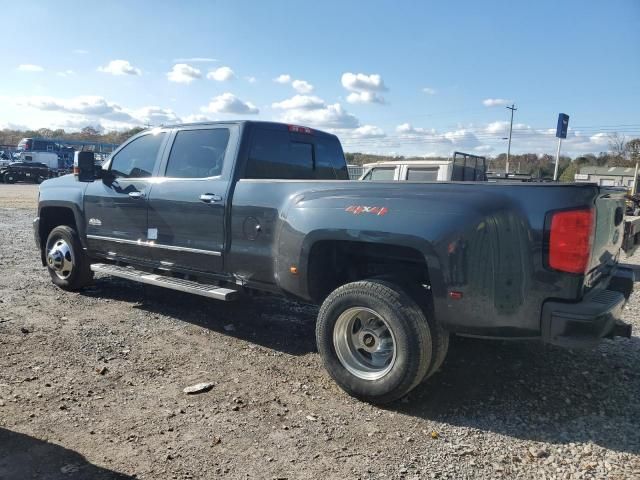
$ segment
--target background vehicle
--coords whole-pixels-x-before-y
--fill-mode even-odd
[[[432,160],[390,161],[365,164],[363,173],[360,180],[387,181],[391,180],[422,181],[486,181],[486,158],[459,152],[455,152],[450,160]]]
[[[21,152],[19,157],[21,162],[26,163],[31,162],[43,164],[47,166],[51,170],[56,170],[60,169],[60,161],[59,157],[57,153],[49,152],[38,152],[35,151],[31,152]]]
[[[305,127],[264,122],[220,122],[157,128],[140,133],[124,143],[96,173],[91,152],[78,152],[77,176],[64,176],[41,184],[35,238],[54,284],[73,291],[88,284],[96,272],[222,300],[232,300],[245,292],[274,292],[320,305],[316,329],[317,346],[329,373],[349,394],[378,404],[398,399],[439,369],[446,355],[450,333],[513,340],[532,339],[570,347],[595,345],[603,336],[631,336],[631,328],[617,319],[633,288],[633,271],[617,265],[622,245],[635,248],[624,236],[624,192],[591,184],[455,182],[411,183],[348,181],[347,167],[338,137]],[[466,161],[453,164],[453,175],[478,175]]]
[[[21,181],[40,183],[52,176],[52,173],[48,166],[42,163],[36,162],[14,162],[5,167],[0,168],[0,177],[4,183],[12,184]]]

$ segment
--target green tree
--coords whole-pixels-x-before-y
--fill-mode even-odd
[[[578,173],[579,166],[576,161],[572,162],[564,169],[558,179],[562,182],[575,182],[575,174]]]

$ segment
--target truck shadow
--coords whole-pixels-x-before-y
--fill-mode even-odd
[[[83,480],[87,479],[104,480],[128,480],[136,478],[93,465],[80,454],[76,452],[54,444],[23,434],[0,428],[0,478],[4,480],[21,480],[31,478],[35,478],[51,480]]]
[[[395,403],[391,409],[418,418],[446,423],[452,425],[494,432],[524,440],[565,444],[573,442],[588,443],[623,452],[640,454],[640,428],[630,429],[628,425],[637,425],[640,417],[640,372],[628,368],[640,362],[640,338],[605,340],[601,346],[593,350],[570,351],[537,343],[486,341],[456,338],[452,344],[446,361],[441,370],[411,393],[407,401]]]
[[[640,454],[640,429],[635,429],[630,435],[628,425],[636,425],[640,416],[640,372],[628,367],[640,363],[640,338],[605,340],[597,349],[572,351],[532,342],[487,341],[455,337],[452,342],[448,357],[440,371],[409,394],[407,398],[386,408],[394,411],[425,420],[493,432],[524,440],[556,443],[589,442],[614,450]],[[82,291],[87,296],[130,302],[136,308],[155,314],[164,315],[268,348],[292,355],[302,355],[316,351],[314,330],[317,311],[316,307],[268,296],[243,299],[237,302],[224,303],[190,295],[117,279],[97,279],[94,287]],[[233,324],[233,331],[224,327]]]
[[[115,278],[105,279],[97,278],[93,286],[82,291],[83,296],[129,302],[135,304],[133,308],[140,309],[153,314],[169,316],[177,320],[190,323],[225,335],[230,336],[291,355],[297,356],[317,351],[315,343],[315,321],[317,314],[317,307],[306,304],[285,300],[274,296],[260,296],[243,298],[232,302],[222,302],[159,287],[150,286]]]

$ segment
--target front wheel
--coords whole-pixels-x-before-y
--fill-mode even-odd
[[[340,287],[330,294],[321,306],[316,329],[316,338],[319,351],[326,369],[339,386],[349,394],[365,401],[380,404],[391,402],[404,396],[423,380],[437,360],[438,332],[433,322],[412,298],[397,284],[375,279],[350,283]]]
[[[90,262],[88,257],[83,250],[76,232],[74,229],[68,226],[58,226],[52,230],[47,239],[45,247],[45,255],[47,267],[53,283],[63,289],[72,291],[77,290],[87,285],[92,281],[93,273],[90,268]]]
[[[5,173],[3,179],[4,177],[4,182],[8,184],[14,184],[16,181],[16,179],[14,175],[10,173]]]

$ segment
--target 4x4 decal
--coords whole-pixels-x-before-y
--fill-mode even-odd
[[[365,213],[373,214],[376,215],[381,216],[385,215],[388,211],[388,207],[369,206],[351,205],[345,208],[346,212],[352,213],[355,215],[359,215]]]

